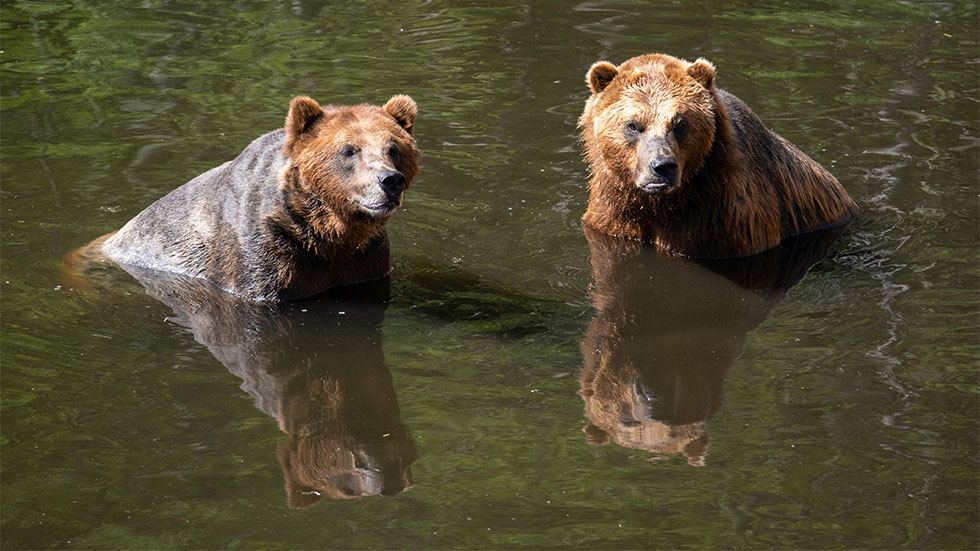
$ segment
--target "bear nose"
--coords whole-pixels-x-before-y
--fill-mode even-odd
[[[378,178],[379,184],[386,195],[392,198],[397,198],[401,195],[405,188],[406,181],[404,175],[397,171],[383,171]]]
[[[653,160],[650,165],[650,168],[653,173],[670,182],[674,181],[677,175],[678,165],[673,157],[660,157]]]

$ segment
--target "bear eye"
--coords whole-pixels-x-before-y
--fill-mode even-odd
[[[397,146],[393,144],[392,144],[388,146],[387,151],[388,156],[393,159],[397,158],[399,154],[399,151]]]
[[[340,152],[340,155],[346,158],[350,158],[355,156],[358,153],[358,149],[354,145],[350,144],[345,144]]]
[[[672,130],[675,135],[678,139],[682,138],[686,132],[687,128],[687,122],[685,118],[681,116],[677,116],[672,124]]]
[[[628,133],[635,134],[641,132],[641,125],[635,121],[631,121],[626,124],[626,129]]]

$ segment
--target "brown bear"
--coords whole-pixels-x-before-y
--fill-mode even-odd
[[[831,174],[783,138],[766,128],[757,115],[735,96],[716,87],[714,66],[702,58],[692,63],[666,55],[654,54],[632,58],[619,66],[600,60],[589,69],[586,80],[592,92],[579,122],[587,161],[591,170],[590,195],[583,223],[604,233],[653,243],[671,252],[694,257],[720,258],[754,255],[777,245],[784,238],[843,223],[859,209]]]
[[[287,300],[311,296],[333,287],[382,278],[390,272],[389,246],[384,226],[391,213],[402,203],[403,196],[417,173],[420,154],[413,135],[418,106],[409,96],[395,95],[382,107],[363,104],[354,106],[322,105],[307,97],[295,97],[290,104],[284,127],[257,138],[235,159],[194,178],[146,208],[120,230],[97,240],[73,258],[90,260],[99,253],[125,268],[147,269],[206,279],[232,294],[251,300]]]

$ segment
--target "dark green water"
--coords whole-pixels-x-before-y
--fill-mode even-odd
[[[4,2],[0,12],[2,172],[0,176],[0,398],[0,542],[4,548],[202,548],[975,549],[980,545],[978,361],[978,9],[975,2],[369,2]],[[397,92],[417,100],[422,172],[389,225],[395,268],[387,289],[362,289],[270,309],[249,309],[206,293],[193,305],[166,302],[166,287],[145,289],[121,272],[111,289],[77,290],[58,276],[63,254],[121,225],[151,202],[192,177],[235,156],[251,139],[281,125],[290,97],[306,93],[325,103],[381,103]],[[833,171],[864,210],[801,281],[796,281],[827,243],[810,243],[746,264],[701,266],[587,238],[580,225],[588,188],[575,125],[587,94],[583,78],[591,62],[660,51],[716,63],[719,85],[740,96],[776,130]],[[305,446],[323,451],[318,463],[336,489],[392,495],[339,499],[285,483]]]

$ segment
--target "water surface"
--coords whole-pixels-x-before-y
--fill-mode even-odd
[[[2,166],[0,174],[0,427],[0,520],[3,548],[640,548],[973,549],[980,545],[978,446],[978,12],[975,2],[421,2],[6,2],[2,8]],[[110,284],[81,290],[58,275],[64,254],[119,226],[172,188],[238,154],[252,139],[281,125],[291,96],[305,94],[327,103],[381,103],[398,92],[416,99],[423,170],[389,225],[395,270],[385,283],[273,308],[248,308],[177,281],[149,280],[110,270]],[[719,85],[740,96],[776,130],[835,173],[863,210],[841,234],[812,238],[745,263],[694,263],[582,232],[587,179],[574,126],[587,96],[584,73],[598,58],[617,62],[655,50],[715,62]]]

